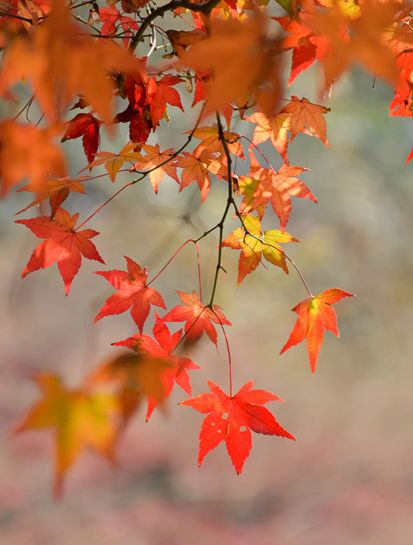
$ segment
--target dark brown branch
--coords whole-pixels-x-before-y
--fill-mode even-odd
[[[172,0],[166,4],[157,8],[153,11],[143,20],[142,24],[132,40],[129,47],[131,51],[135,50],[138,44],[143,38],[144,34],[147,29],[156,18],[162,16],[166,13],[180,8],[184,8],[196,12],[208,13],[218,4],[220,0],[209,0],[205,2],[193,3],[188,0]]]

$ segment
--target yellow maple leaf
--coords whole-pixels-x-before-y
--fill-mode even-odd
[[[66,389],[58,375],[45,373],[38,375],[35,379],[44,397],[36,402],[16,429],[17,433],[32,430],[38,430],[50,428],[54,429],[55,435],[54,441],[55,455],[55,477],[54,490],[56,497],[61,493],[64,476],[85,447],[89,447],[114,463],[114,449],[118,433],[118,428],[116,422],[119,410],[117,398],[113,394],[101,392],[93,392],[86,389]]]

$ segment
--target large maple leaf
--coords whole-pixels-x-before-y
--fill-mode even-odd
[[[30,33],[15,38],[6,54],[0,80],[0,92],[4,93],[9,87],[24,80],[30,80],[35,95],[48,119],[53,122],[57,121],[76,94],[81,94],[106,123],[110,123],[112,118],[111,105],[113,90],[113,80],[107,76],[110,70],[130,72],[141,69],[141,63],[125,49],[108,40],[95,40],[86,34],[73,23],[72,15],[63,0],[54,0],[51,13],[41,25],[34,25]]]
[[[191,46],[188,51],[180,52],[180,62],[199,72],[212,74],[205,84],[207,95],[205,114],[221,109],[234,102],[243,106],[251,95],[255,95],[257,102],[265,113],[270,114],[278,103],[280,90],[279,78],[280,58],[277,39],[266,36],[266,17],[257,15],[243,22],[236,20],[223,21],[217,20],[212,21],[209,36]]]
[[[288,270],[284,252],[279,243],[298,242],[296,238],[284,231],[276,230],[269,230],[262,233],[260,222],[258,217],[248,215],[243,218],[244,225],[248,233],[241,227],[232,232],[221,244],[225,247],[229,247],[233,249],[241,250],[238,269],[238,286],[247,274],[255,270],[261,261],[262,256],[269,262],[281,268],[288,274]]]
[[[51,176],[65,176],[66,167],[62,150],[52,141],[58,130],[54,127],[42,129],[29,125],[25,125],[11,121],[2,121],[0,125],[0,196],[5,195],[11,188],[25,178],[29,179],[34,191],[42,191],[47,179]]]
[[[328,43],[325,53],[321,59],[325,77],[325,89],[330,86],[348,69],[355,63],[359,63],[372,72],[384,78],[391,83],[397,83],[397,75],[396,60],[389,43],[386,42],[386,33],[394,23],[400,10],[400,3],[393,1],[379,2],[375,0],[365,0],[360,3],[360,8],[356,5],[356,12],[346,13],[339,5],[335,5],[326,11],[320,11],[303,18],[306,24],[314,33],[327,39]]]
[[[112,393],[94,392],[84,389],[67,389],[56,374],[39,374],[35,379],[43,395],[42,399],[36,402],[16,429],[17,433],[31,430],[54,429],[55,437],[54,441],[55,457],[55,481],[54,488],[56,496],[61,493],[64,476],[85,447],[89,447],[113,462],[115,453],[114,449],[118,433],[118,425],[119,409],[116,397]]]
[[[225,325],[231,325],[220,309],[218,305],[213,305],[212,309],[201,302],[196,292],[188,293],[177,291],[183,305],[179,305],[170,310],[161,320],[165,322],[185,322],[185,336],[188,341],[197,341],[205,332],[215,345],[217,342],[217,333],[214,324]]]
[[[29,228],[37,237],[46,239],[36,247],[22,274],[23,277],[34,271],[46,268],[56,263],[64,282],[66,296],[69,292],[72,282],[80,267],[82,257],[104,263],[91,239],[100,233],[91,229],[76,231],[75,227],[79,214],[70,215],[65,209],[59,208],[53,218],[47,216],[15,221]]]
[[[250,381],[243,386],[236,395],[229,396],[211,381],[207,381],[211,392],[201,394],[179,404],[189,406],[198,411],[207,415],[202,424],[199,439],[199,447],[198,464],[201,465],[204,458],[209,452],[217,447],[221,442],[225,441],[226,447],[236,472],[241,473],[244,463],[250,452],[252,445],[252,432],[268,435],[275,435],[295,440],[295,437],[282,427],[277,421],[272,413],[262,405],[272,401],[284,401],[274,394],[263,390],[253,389],[254,382]]]
[[[125,256],[127,267],[127,271],[118,270],[104,271],[99,271],[95,273],[106,279],[117,291],[107,299],[95,318],[95,322],[102,318],[110,315],[123,313],[130,309],[132,317],[138,327],[141,333],[145,322],[149,314],[151,305],[166,308],[163,298],[159,292],[147,286],[148,270],[141,267],[129,257]]]
[[[313,297],[310,297],[302,301],[292,309],[298,316],[297,320],[287,342],[282,349],[280,355],[293,346],[300,343],[307,338],[307,348],[309,356],[311,371],[315,373],[318,356],[323,340],[324,330],[329,330],[339,337],[336,314],[332,305],[344,298],[353,296],[354,295],[337,288],[329,289]]]

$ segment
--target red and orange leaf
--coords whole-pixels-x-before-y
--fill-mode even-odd
[[[168,397],[172,390],[175,383],[178,384],[189,396],[193,395],[188,370],[196,370],[201,368],[189,358],[176,355],[172,355],[174,351],[180,343],[182,336],[182,329],[171,335],[170,331],[164,322],[163,322],[156,313],[155,320],[155,324],[153,329],[153,333],[156,340],[161,347],[169,357],[172,365],[169,369],[166,369],[162,376],[165,394],[165,397]],[[147,422],[158,404],[157,399],[148,395],[148,405],[146,418]]]
[[[130,258],[125,256],[127,267],[127,271],[118,270],[104,271],[99,271],[95,273],[106,279],[117,291],[107,299],[103,306],[95,317],[95,322],[104,317],[125,312],[130,309],[132,317],[141,332],[150,311],[151,305],[166,308],[163,298],[159,292],[147,286],[148,272],[146,268],[142,268]]]
[[[89,113],[78,113],[72,120],[68,121],[68,125],[62,139],[62,142],[82,136],[82,140],[84,151],[89,163],[90,163],[94,160],[99,144],[99,131],[101,123],[96,117]]]
[[[291,140],[293,140],[298,133],[302,132],[317,137],[327,146],[326,122],[323,115],[329,112],[331,109],[311,102],[305,98],[300,99],[296,96],[292,96],[290,102],[283,108],[282,113],[290,115]]]
[[[313,297],[309,297],[291,309],[299,315],[287,342],[282,349],[280,355],[293,346],[307,339],[307,348],[309,356],[311,371],[315,373],[318,356],[323,340],[324,330],[328,330],[334,333],[338,338],[339,334],[337,323],[337,319],[335,311],[332,305],[344,298],[353,296],[353,294],[335,288],[329,289]]]
[[[251,158],[250,169],[252,178],[258,180],[255,192],[253,196],[252,207],[256,209],[269,203],[279,218],[282,230],[286,227],[289,219],[292,207],[291,197],[297,197],[310,199],[314,202],[318,202],[316,198],[309,189],[298,177],[299,175],[308,170],[308,169],[298,166],[283,164],[278,172],[272,169],[262,167],[251,152]]]
[[[119,430],[118,426],[119,410],[117,399],[112,393],[95,392],[88,389],[69,389],[64,386],[61,380],[56,374],[39,374],[35,379],[42,393],[42,398],[36,402],[16,429],[18,433],[33,430],[40,430],[50,428],[54,431],[55,482],[54,489],[56,497],[61,493],[65,474],[86,447],[90,448],[103,456],[113,463],[115,459],[115,448]]]
[[[79,217],[78,213],[71,216],[64,208],[59,208],[53,218],[45,216],[24,220],[15,221],[29,228],[37,237],[46,239],[36,247],[22,274],[23,277],[34,271],[46,268],[56,263],[64,282],[66,296],[68,295],[73,280],[80,268],[82,256],[88,259],[104,263],[95,246],[90,240],[100,233],[90,229],[76,231],[75,225]]]
[[[213,305],[212,309],[204,304],[200,301],[196,292],[188,293],[177,291],[183,305],[179,305],[170,310],[166,315],[160,319],[164,322],[185,322],[185,336],[188,341],[197,341],[205,332],[213,343],[217,345],[217,333],[214,324],[223,325],[231,325],[220,309],[219,305]]]
[[[32,207],[37,205],[49,198],[51,213],[51,217],[55,216],[57,210],[67,198],[71,192],[86,194],[82,182],[88,179],[84,178],[71,179],[67,177],[61,178],[49,179],[45,181],[40,190],[36,190],[36,188],[33,184],[29,184],[18,190],[18,192],[23,192],[27,191],[36,193],[36,198],[32,201],[23,209],[16,213],[16,215],[21,213]]]
[[[101,34],[107,36],[107,35],[116,34],[117,25],[121,25],[124,33],[123,41],[126,47],[128,47],[130,39],[138,28],[138,22],[129,16],[122,15],[114,5],[104,7],[99,7],[99,19],[101,23],[103,23],[101,30]]]
[[[296,238],[284,231],[274,230],[270,230],[262,232],[259,218],[249,215],[242,217],[247,233],[243,227],[238,228],[225,239],[222,244],[225,247],[241,250],[238,269],[238,285],[242,282],[246,275],[255,270],[261,261],[262,257],[273,264],[282,268],[288,275],[288,270],[284,252],[279,243],[298,242]]]
[[[42,129],[29,125],[24,125],[11,121],[2,121],[0,125],[0,196],[5,195],[12,187],[20,182],[25,178],[29,179],[34,191],[41,192],[48,178],[52,176],[65,176],[66,172],[64,157],[62,150],[52,141],[59,129],[54,127]]]
[[[152,410],[157,405],[162,405],[172,389],[172,383],[170,386],[170,377],[174,377],[176,373],[176,361],[169,354],[155,339],[145,334],[138,334],[123,340],[113,343],[113,346],[127,347],[129,350],[108,359],[88,377],[87,383],[91,385],[105,384],[114,386],[119,401],[123,425],[127,424],[142,402],[146,399],[149,405],[153,404]]]
[[[252,436],[251,431],[267,435],[274,435],[294,440],[296,438],[281,426],[270,411],[262,405],[272,401],[284,401],[268,391],[252,389],[255,382],[251,381],[243,386],[236,395],[228,396],[212,381],[208,382],[211,393],[204,393],[179,404],[189,406],[198,411],[207,415],[202,424],[199,439],[199,447],[198,464],[201,465],[204,458],[208,453],[224,441],[235,470],[239,475],[242,471],[244,463],[249,455],[252,445]]]
[[[167,104],[177,107],[183,111],[184,111],[179,92],[172,87],[182,82],[182,79],[176,76],[169,75],[165,75],[158,81],[153,77],[148,78],[147,91],[147,100],[149,105],[151,116],[152,125],[154,126],[158,125],[163,116],[165,115]]]

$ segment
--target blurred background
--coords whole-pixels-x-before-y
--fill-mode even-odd
[[[48,369],[61,373],[68,385],[75,386],[112,351],[110,344],[137,332],[129,313],[107,318],[92,326],[93,317],[112,291],[104,280],[91,272],[106,268],[85,259],[68,298],[55,266],[20,279],[20,274],[38,240],[25,228],[13,223],[15,212],[28,204],[30,195],[21,193],[0,203],[0,347],[2,370],[0,385],[0,541],[2,545],[118,545],[361,545],[411,545],[413,532],[413,260],[412,167],[404,162],[413,144],[412,121],[386,115],[393,92],[357,69],[332,89],[327,118],[330,149],[307,135],[299,135],[290,147],[290,162],[311,169],[301,177],[319,199],[318,205],[295,198],[288,230],[301,242],[286,249],[303,271],[314,293],[336,286],[358,295],[337,305],[341,340],[327,333],[315,375],[311,375],[304,344],[278,356],[296,319],[290,309],[307,295],[293,269],[288,277],[279,269],[261,267],[236,288],[238,252],[225,248],[223,264],[228,272],[220,277],[216,301],[234,325],[228,331],[234,363],[234,379],[237,390],[248,379],[286,399],[286,403],[270,405],[282,425],[297,436],[297,442],[253,434],[253,449],[241,476],[235,474],[223,444],[207,456],[201,469],[197,469],[198,434],[203,415],[175,404],[187,396],[175,388],[166,417],[156,412],[146,425],[142,407],[119,447],[119,467],[113,468],[91,453],[85,453],[68,474],[64,497],[57,504],[52,497],[52,433],[45,432],[13,436],[12,429],[39,394],[30,378],[34,371]],[[124,254],[156,273],[183,240],[197,236],[220,219],[226,198],[224,183],[215,181],[203,207],[195,185],[179,194],[176,182],[165,178],[156,197],[147,181],[126,190],[88,224],[102,234],[94,240],[109,269],[124,269]],[[227,388],[228,378],[225,346],[221,335],[217,351],[206,338],[191,349],[190,357],[204,369],[192,373],[194,395],[205,390],[208,378]],[[156,283],[169,308],[179,303],[175,290],[189,291],[197,287],[196,262],[193,247],[186,247]],[[113,185],[105,178],[87,184],[88,197],[72,196],[67,207],[84,218],[128,178],[127,174]],[[171,122],[155,134],[161,148],[176,146],[193,120],[170,109]],[[218,242],[215,233],[200,243],[205,296],[211,291]],[[313,74],[301,76],[290,93],[319,102]],[[66,143],[73,176],[86,164],[79,140]],[[101,150],[117,151],[128,137],[122,127],[115,142],[102,139]],[[262,148],[277,168],[281,164],[277,153],[268,145]],[[264,228],[277,228],[278,220],[268,211]],[[234,131],[253,133],[251,123],[234,124]],[[237,161],[240,174],[246,170],[241,160]],[[226,235],[237,225],[229,220]]]

